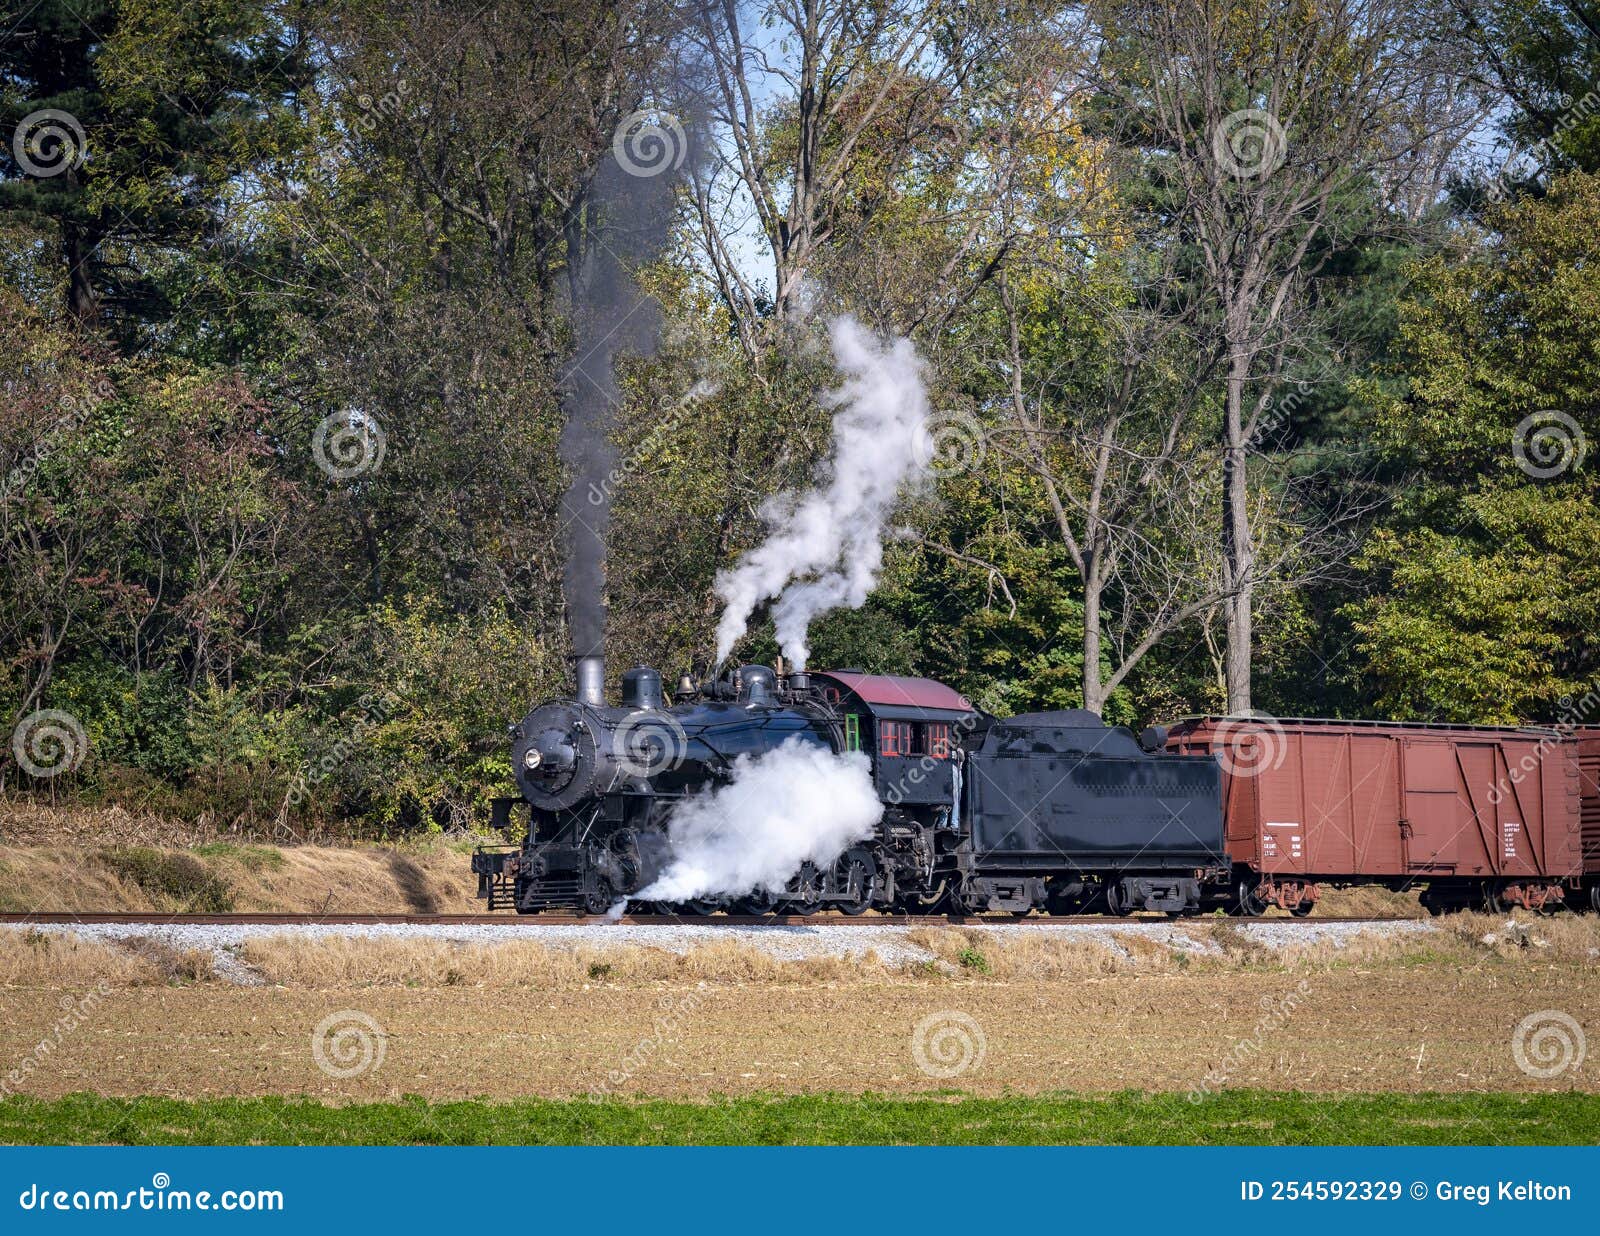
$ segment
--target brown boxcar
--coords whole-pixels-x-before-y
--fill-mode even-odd
[[[1464,906],[1545,908],[1582,884],[1576,748],[1555,730],[1261,718],[1201,718],[1180,723],[1169,730],[1168,748],[1182,753],[1214,752],[1221,760],[1228,851],[1234,870],[1233,903],[1246,913],[1259,913],[1271,904],[1309,914],[1323,884],[1380,883],[1394,888],[1421,887],[1424,904],[1435,913]]]
[[[1589,908],[1600,913],[1600,727],[1584,727],[1574,731],[1573,740],[1579,762],[1582,865],[1584,873],[1583,892]]]

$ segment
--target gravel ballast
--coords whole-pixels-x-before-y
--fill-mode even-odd
[[[432,924],[198,925],[156,922],[147,923],[87,924],[6,924],[7,930],[69,934],[110,944],[147,938],[178,951],[198,950],[211,953],[219,978],[239,984],[260,983],[260,977],[238,957],[238,948],[248,940],[268,937],[426,939],[481,945],[531,941],[550,948],[603,950],[642,947],[682,954],[702,945],[729,941],[756,948],[784,961],[833,956],[857,959],[870,951],[891,967],[915,965],[935,959],[932,953],[909,938],[921,928],[899,925],[850,924],[715,926],[686,923],[669,925],[606,924],[582,925],[436,925]],[[1220,951],[1205,929],[1217,919],[1180,924],[1164,921],[1113,920],[1100,923],[1013,923],[1002,926],[969,925],[961,929],[1004,938],[1029,933],[1071,941],[1096,942],[1122,953],[1121,938],[1135,937],[1196,955]],[[1341,948],[1357,937],[1418,935],[1436,930],[1431,923],[1413,920],[1326,923],[1234,920],[1225,924],[1238,935],[1270,951],[1322,942]]]

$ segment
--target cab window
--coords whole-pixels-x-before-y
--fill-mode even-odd
[[[909,756],[914,754],[913,728],[910,722],[881,721],[879,733],[879,754],[886,756]]]

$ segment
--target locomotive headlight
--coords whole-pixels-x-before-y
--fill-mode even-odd
[[[522,762],[525,769],[531,772],[539,768],[542,762],[541,752],[536,748],[530,747],[525,753]]]

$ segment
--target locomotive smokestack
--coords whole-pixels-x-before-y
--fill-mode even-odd
[[[594,707],[604,707],[605,664],[603,656],[596,654],[579,656],[576,660],[576,697],[581,703]]]

